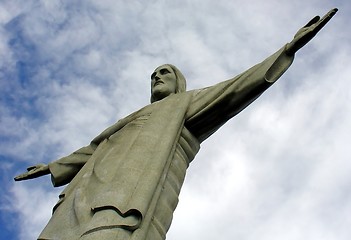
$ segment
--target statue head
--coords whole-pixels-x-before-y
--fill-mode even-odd
[[[155,69],[151,76],[151,103],[162,99],[170,95],[186,91],[186,82],[185,78],[181,72],[173,65],[169,64],[165,64],[160,66]]]

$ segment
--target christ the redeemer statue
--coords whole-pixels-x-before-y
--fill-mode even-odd
[[[127,240],[163,240],[171,224],[173,213],[177,205],[180,191],[188,166],[199,150],[200,144],[231,118],[240,112],[257,98],[277,80],[292,64],[295,53],[313,38],[338,10],[334,8],[322,18],[317,16],[297,32],[292,41],[262,62],[233,78],[213,86],[198,90],[186,91],[185,78],[175,66],[166,64],[155,69],[151,76],[151,103],[143,108],[120,120],[92,140],[90,144],[62,158],[48,164],[39,164],[28,168],[27,172],[16,177],[17,181],[34,178],[51,173],[53,186],[68,185],[59,196],[59,200],[54,208],[52,217],[38,239],[53,240]]]

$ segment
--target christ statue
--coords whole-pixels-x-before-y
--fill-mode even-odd
[[[69,155],[47,164],[38,164],[28,168],[26,172],[16,177],[16,181],[30,179],[50,174],[54,187],[68,184],[59,196],[59,200],[53,209],[52,217],[38,238],[42,240],[54,239],[59,240],[127,240],[164,240],[171,224],[174,211],[178,202],[178,197],[189,165],[199,150],[202,143],[224,124],[250,104],[283,75],[292,63],[296,52],[312,39],[336,13],[338,9],[332,9],[323,17],[315,17],[299,30],[292,40],[263,61],[231,79],[219,83],[215,85],[201,89],[186,91],[186,81],[182,73],[173,65],[165,64],[156,68],[151,75],[151,104],[121,119],[94,138],[89,145],[81,148]]]

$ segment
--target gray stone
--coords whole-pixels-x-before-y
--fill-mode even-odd
[[[34,178],[51,173],[54,187],[68,184],[59,197],[59,202],[55,205],[52,217],[38,239],[113,239],[117,240],[122,239],[164,239],[171,223],[173,214],[178,202],[178,197],[188,167],[198,151],[202,142],[210,136],[228,120],[236,115],[251,103],[275,82],[289,67],[292,63],[296,52],[312,39],[338,10],[333,8],[323,18],[315,17],[307,25],[300,29],[291,41],[265,60],[234,78],[204,89],[187,91],[185,78],[175,66],[168,64],[159,67],[151,74],[151,104],[127,116],[108,128],[91,141],[90,145],[84,147],[67,156],[48,164],[39,164],[28,168],[25,173],[15,177],[16,181]]]

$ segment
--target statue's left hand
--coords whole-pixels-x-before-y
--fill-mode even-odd
[[[321,18],[317,16],[312,19],[302,28],[298,31],[294,37],[294,38],[288,45],[286,49],[287,54],[289,55],[293,55],[306,44],[322,29],[331,18],[335,15],[338,10],[339,9],[335,8],[331,10],[326,14],[326,15]]]
[[[27,168],[27,172],[24,173],[19,175],[14,178],[15,181],[20,181],[34,178],[42,176],[48,174],[50,174],[50,171],[48,165],[44,164],[38,164]]]

